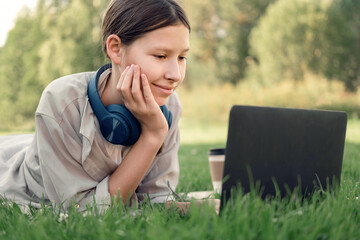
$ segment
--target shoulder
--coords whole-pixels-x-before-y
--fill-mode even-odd
[[[41,96],[36,112],[38,114],[42,114],[47,115],[54,118],[61,118],[61,114],[71,105],[75,105],[80,111],[81,105],[85,104],[87,97],[87,87],[90,80],[94,73],[95,72],[84,72],[65,76],[57,79],[51,82],[44,90]]]
[[[65,76],[57,79],[53,81],[47,86],[43,92],[42,96],[46,97],[46,95],[59,96],[65,100],[71,100],[72,98],[87,94],[87,86],[89,82],[91,77],[93,76],[94,72],[83,72]]]

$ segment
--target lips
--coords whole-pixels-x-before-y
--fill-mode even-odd
[[[174,92],[175,87],[173,86],[169,86],[161,85],[153,84],[153,85],[155,88],[155,90],[163,95],[169,96],[170,95]]]

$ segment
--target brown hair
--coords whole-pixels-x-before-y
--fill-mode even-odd
[[[102,25],[102,49],[106,57],[108,57],[106,46],[106,39],[112,34],[116,34],[121,40],[123,45],[129,45],[137,39],[144,35],[146,33],[160,28],[173,25],[182,24],[190,30],[191,30],[189,22],[184,10],[175,0],[112,0],[107,9],[104,15]]]

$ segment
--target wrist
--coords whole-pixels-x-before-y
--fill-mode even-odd
[[[148,145],[146,146],[152,146],[158,148],[160,148],[162,145],[164,141],[168,131],[168,129],[160,129],[162,130],[154,131],[142,131],[141,133],[138,141],[144,142]]]

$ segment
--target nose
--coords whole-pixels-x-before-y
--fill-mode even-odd
[[[166,67],[165,73],[165,77],[168,81],[169,80],[176,82],[180,81],[182,78],[182,70],[180,65],[178,61],[176,60],[171,60],[173,61],[169,61]]]

